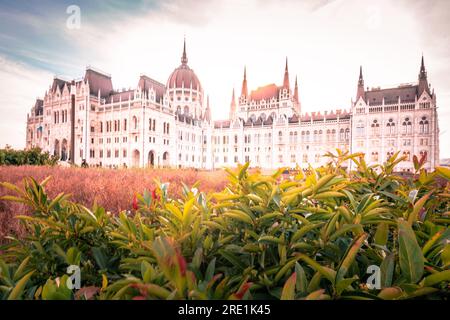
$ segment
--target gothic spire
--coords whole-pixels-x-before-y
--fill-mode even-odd
[[[431,95],[428,83],[427,77],[427,73],[424,62],[424,57],[422,53],[420,70],[418,78],[419,80],[418,92],[419,96],[425,91],[427,91],[427,93]]]
[[[362,66],[360,66],[360,71],[358,83],[356,99],[357,100],[361,97],[363,97],[363,99],[365,94],[364,87],[364,82],[362,70]]]
[[[205,111],[204,118],[205,121],[210,122],[211,118],[211,111],[209,101],[209,93],[207,96],[207,106]]]
[[[426,79],[427,77],[426,68],[425,70],[424,57],[422,53],[421,64],[419,76],[419,79]]]
[[[359,86],[363,86],[364,88],[364,83],[362,71],[362,66],[360,66],[360,71],[358,84]]]
[[[286,61],[285,68],[283,84],[283,88],[289,89],[290,85],[289,84],[289,78],[288,63],[288,59],[286,56]]]
[[[186,40],[184,37],[183,55],[182,53],[181,63],[184,65],[186,65],[188,61],[186,51]]]
[[[297,75],[295,79],[294,95],[294,101],[298,103],[299,101],[298,88]]]
[[[246,74],[246,65],[244,68],[244,77],[242,85],[241,96],[247,97],[248,95],[247,83]]]
[[[235,91],[233,87],[232,94],[232,99],[230,107],[230,112],[229,116],[230,120],[234,119],[236,111],[236,106],[235,95]]]

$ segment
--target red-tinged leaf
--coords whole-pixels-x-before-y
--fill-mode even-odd
[[[426,202],[429,198],[431,196],[432,192],[429,192],[420,199],[415,202],[414,205],[412,212],[409,214],[408,219],[408,223],[411,225],[418,219],[419,215],[419,213],[423,210],[425,210],[424,205],[425,207]]]
[[[133,198],[132,206],[134,210],[138,210],[138,202],[137,197],[135,194]]]
[[[288,279],[285,283],[282,290],[281,296],[281,300],[294,300],[295,298],[295,294],[296,276],[297,276],[295,272],[294,272]]]
[[[99,287],[93,286],[89,286],[87,287],[83,287],[78,290],[75,294],[75,298],[76,300],[80,300],[83,296],[85,300],[92,300],[95,295],[99,293],[100,289]]]
[[[414,154],[413,159],[414,168],[416,172],[418,171],[420,167],[419,168],[419,163],[418,159],[416,155],[415,156]]]
[[[242,300],[244,296],[250,288],[252,284],[251,282],[245,282],[240,288],[234,295],[231,295],[235,298],[239,300]]]
[[[185,259],[181,254],[179,249],[177,247],[176,254],[176,255],[178,263],[180,270],[181,275],[184,276],[185,276],[187,267],[187,264]]]

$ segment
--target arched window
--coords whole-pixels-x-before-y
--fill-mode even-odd
[[[184,114],[187,115],[189,114],[189,108],[186,104],[186,106],[184,106]]]
[[[412,132],[412,123],[409,117],[406,117],[403,122],[402,125],[402,133],[405,134],[411,134]]]
[[[345,140],[348,141],[349,141],[350,130],[351,129],[347,128],[345,130]]]
[[[134,129],[138,129],[138,120],[136,116],[133,116],[133,127]]]
[[[427,119],[427,117],[423,116],[425,117],[422,117],[420,122],[419,123],[419,133],[424,134],[428,134],[429,132],[429,123]]]
[[[420,152],[420,157],[422,160],[422,156],[425,160],[426,163],[427,159],[427,151],[423,150],[421,151]]]
[[[342,127],[342,129],[340,129],[340,141],[344,141],[345,135],[345,131]]]
[[[317,164],[320,160],[320,154],[315,154],[315,161]]]
[[[410,151],[404,151],[403,153],[404,154],[402,155],[406,157],[406,161],[410,161],[411,160],[410,157],[411,159],[410,155]]]
[[[356,126],[356,135],[360,137],[363,136],[364,136],[364,125],[362,120],[358,121],[358,122]]]
[[[393,119],[391,117],[386,124],[387,128],[387,134],[391,135],[395,134],[395,123]]]
[[[380,124],[379,126],[378,120],[374,119],[371,125],[372,131],[372,135],[379,135],[380,131],[379,130]]]
[[[374,162],[378,162],[378,158],[379,160],[378,156],[378,152],[372,152],[372,161]]]
[[[302,159],[304,163],[307,163],[308,161],[308,155],[307,154],[303,154],[303,158],[302,156],[303,159]]]
[[[272,112],[270,116],[271,116],[273,120],[276,120],[277,116],[276,118],[276,113],[274,112]]]
[[[100,124],[100,131],[102,134],[103,130],[103,122],[98,123]]]

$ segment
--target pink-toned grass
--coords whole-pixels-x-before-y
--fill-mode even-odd
[[[71,195],[71,199],[88,207],[92,206],[95,201],[109,211],[116,213],[122,210],[131,210],[133,196],[137,193],[143,193],[145,189],[152,190],[155,186],[154,179],[169,183],[169,193],[171,197],[180,197],[182,190],[182,182],[189,186],[193,185],[196,181],[200,181],[199,190],[204,191],[220,191],[227,183],[226,173],[222,171],[198,171],[190,169],[132,169],[78,168],[50,167],[38,166],[0,167],[0,182],[9,182],[22,187],[24,178],[31,176],[39,182],[51,175],[51,180],[47,183],[46,190],[51,198],[62,192]],[[27,208],[20,204],[0,200],[0,243],[6,234],[20,233],[20,227],[14,215],[27,213]],[[0,186],[0,196],[11,193],[12,192]]]

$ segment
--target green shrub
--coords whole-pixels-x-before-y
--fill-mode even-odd
[[[0,260],[0,297],[15,299],[409,299],[448,299],[450,272],[449,188],[450,169],[439,168],[431,174],[420,168],[424,161],[414,160],[416,171],[413,177],[405,179],[392,173],[395,167],[402,160],[395,155],[383,165],[368,166],[360,154],[350,155],[339,151],[336,155],[328,154],[330,161],[327,166],[305,172],[299,170],[290,177],[283,176],[284,168],[271,175],[248,172],[248,163],[233,170],[228,169],[229,183],[221,193],[208,194],[184,185],[181,199],[169,199],[166,184],[157,182],[154,190],[137,196],[133,202],[134,212],[121,212],[113,217],[95,204],[92,210],[72,202],[63,194],[49,200],[45,192],[45,181],[40,183],[28,178],[23,190],[6,183],[1,184],[16,194],[2,199],[26,204],[31,210],[29,215],[19,216],[28,231],[25,238],[9,237]],[[82,288],[74,293],[65,286],[68,265],[77,265],[81,268]],[[370,266],[380,267],[380,288],[367,287]],[[342,164],[352,160],[357,168],[349,174],[342,168]]]
[[[47,152],[44,153],[40,148],[34,148],[27,150],[15,150],[8,147],[4,149],[0,149],[0,165],[12,165],[16,166],[25,165],[55,165],[58,161],[57,157],[51,155]]]

